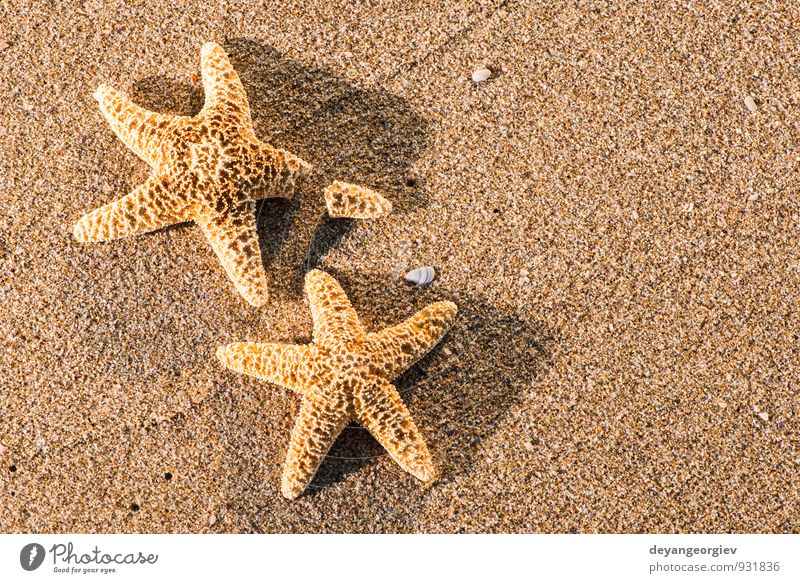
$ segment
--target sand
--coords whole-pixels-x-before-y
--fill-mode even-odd
[[[800,453],[798,374],[800,96],[798,11],[787,3],[763,3],[745,10],[736,3],[501,2],[343,2],[147,1],[26,2],[0,2],[0,132],[0,532],[798,532]],[[70,234],[82,213],[124,195],[147,177],[147,167],[115,139],[91,96],[98,83],[109,82],[153,110],[190,114],[203,103],[198,75],[200,45],[214,39],[228,50],[248,92],[258,137],[313,162],[317,170],[292,200],[261,203],[259,228],[274,300],[256,310],[239,298],[196,226],[187,225],[108,244],[78,244]],[[347,427],[306,494],[292,503],[279,496],[280,470],[300,400],[285,390],[226,371],[212,357],[217,346],[235,341],[304,342],[312,330],[302,291],[303,274],[315,266],[339,278],[368,326],[395,324],[429,302],[451,298],[462,311],[442,345],[397,382],[442,472],[438,484],[423,490],[358,426]],[[396,209],[383,221],[326,220],[323,187],[338,179],[381,191]],[[405,271],[435,265],[438,277],[425,289],[403,283]],[[494,72],[487,81],[473,85],[472,72],[485,66]]]

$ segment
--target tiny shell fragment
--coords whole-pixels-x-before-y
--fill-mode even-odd
[[[492,73],[489,69],[485,68],[481,68],[473,72],[472,77],[472,81],[476,83],[483,82],[489,79]]]
[[[765,422],[769,421],[769,417],[768,413],[764,412],[760,412],[759,414],[758,412],[758,416],[761,420]]]
[[[744,101],[745,105],[750,112],[755,113],[757,110],[757,106],[754,100],[751,96],[747,95],[744,99]]]
[[[429,266],[418,268],[408,272],[405,277],[406,281],[413,283],[420,286],[430,283],[435,278],[435,271],[433,267]]]

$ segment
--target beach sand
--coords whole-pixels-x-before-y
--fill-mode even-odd
[[[121,0],[42,2],[1,2],[0,57],[0,532],[799,532],[800,528],[799,348],[800,96],[798,9],[782,2],[743,10],[737,2],[680,3],[532,2],[302,2],[188,1],[127,3]],[[110,131],[91,96],[99,83],[110,83],[150,109],[191,115],[202,106],[198,52],[211,39],[228,51],[249,95],[257,136],[316,165],[293,199],[259,204],[263,259],[275,291],[266,306],[255,310],[238,296],[198,228],[189,224],[108,244],[78,244],[70,232],[81,214],[124,195],[147,177],[148,169]],[[236,341],[307,342],[312,327],[302,288],[303,275],[318,266],[339,278],[368,327],[397,323],[427,303],[450,298],[461,308],[455,326],[439,347],[396,382],[442,473],[439,482],[426,489],[397,466],[363,428],[346,427],[306,494],[290,503],[279,492],[281,468],[300,400],[286,390],[223,369],[213,356],[217,346]],[[395,212],[380,222],[325,219],[322,189],[337,178],[378,190],[394,203]],[[438,277],[425,289],[404,283],[407,270],[434,265]],[[485,83],[473,84],[471,72],[486,65],[494,73]]]

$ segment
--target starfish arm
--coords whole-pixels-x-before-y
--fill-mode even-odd
[[[190,118],[183,116],[176,116],[149,111],[136,105],[123,94],[110,86],[100,85],[94,95],[104,116],[112,129],[122,142],[138,156],[154,168],[158,167],[163,161],[166,139],[170,131],[188,122]]]
[[[213,110],[237,122],[246,128],[252,131],[252,123],[247,95],[239,77],[222,47],[215,43],[211,42],[204,44],[201,51],[201,72],[205,96],[204,111]]]
[[[443,337],[451,326],[457,312],[456,304],[444,300],[428,306],[398,325],[367,335],[366,349],[369,354],[374,355],[372,359],[373,373],[387,380],[392,380],[410,367],[431,350]]]
[[[305,277],[305,288],[309,300],[313,323],[313,339],[315,343],[328,347],[335,348],[346,347],[362,341],[365,337],[365,331],[345,292],[334,278],[319,270],[312,270]]]
[[[73,233],[77,240],[83,242],[94,242],[120,238],[152,231],[176,223],[189,220],[189,206],[170,191],[165,180],[157,176],[153,176],[125,197],[97,209],[83,216],[74,226]]]
[[[268,285],[261,257],[256,224],[255,203],[251,201],[234,207],[224,213],[204,212],[195,218],[215,252],[234,286],[247,302],[256,307],[263,305],[268,299]]]
[[[251,165],[245,170],[246,174],[244,186],[251,192],[254,199],[259,200],[263,198],[291,198],[294,194],[297,181],[308,174],[312,168],[311,164],[284,150],[275,148],[263,143],[259,143]]]
[[[356,185],[336,181],[327,187],[324,194],[329,215],[335,218],[373,219],[388,215],[392,210],[392,204],[379,193]]]
[[[315,364],[319,356],[319,349],[313,345],[304,346],[268,343],[234,343],[218,348],[217,356],[227,368],[279,385],[304,396],[308,394],[317,374]]]
[[[414,423],[396,388],[388,382],[378,377],[372,376],[371,381],[355,388],[354,405],[356,419],[377,439],[395,461],[405,470],[424,482],[430,482],[435,479],[437,473],[429,452],[421,434]]]
[[[310,482],[336,439],[350,419],[350,411],[346,394],[334,385],[316,387],[304,398],[292,434],[282,476],[281,491],[286,498],[293,499],[299,496]]]

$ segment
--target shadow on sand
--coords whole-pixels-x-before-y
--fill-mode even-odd
[[[296,196],[290,200],[274,199],[259,202],[257,209],[262,257],[277,297],[300,294],[306,263],[322,256],[344,236],[352,223],[346,220],[333,220],[326,216],[323,195],[324,188],[334,180],[356,183],[382,192],[394,203],[395,212],[403,213],[426,205],[423,180],[416,176],[412,166],[427,146],[429,128],[425,119],[414,113],[404,99],[377,88],[355,88],[346,80],[325,69],[311,67],[287,58],[273,47],[250,39],[227,39],[224,44],[248,94],[256,134],[260,140],[290,151],[314,165],[314,172],[299,185]],[[131,99],[152,110],[194,115],[203,107],[202,85],[165,76],[143,78],[134,84]]]
[[[499,311],[476,298],[462,296],[457,299],[459,314],[453,327],[445,338],[425,357],[394,381],[424,436],[440,470],[440,482],[446,482],[470,470],[478,443],[495,433],[497,425],[534,385],[548,359],[553,338],[542,321],[526,322],[514,314]],[[350,296],[358,310],[368,309],[363,318],[368,329],[373,330],[397,323],[428,304],[455,296],[440,288],[411,288],[403,284],[387,285],[385,279],[363,274],[333,273],[347,290],[355,290]],[[387,455],[384,449],[360,426],[351,423],[338,438],[309,488],[309,494],[319,491]],[[381,309],[398,314],[385,322],[371,319],[372,315],[382,313]],[[373,305],[369,305],[368,298],[373,298]]]

